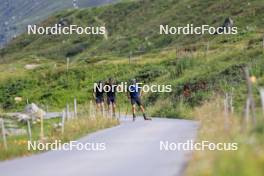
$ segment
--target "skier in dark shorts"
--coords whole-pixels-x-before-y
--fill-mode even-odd
[[[106,86],[110,87],[107,89],[110,89],[106,92],[107,96],[108,114],[109,113],[111,109],[112,111],[112,116],[115,117],[116,109],[116,97],[117,85],[115,84],[113,79],[111,78],[109,78],[108,81],[105,86]]]
[[[104,93],[103,89],[104,85],[102,81],[99,81],[97,84],[96,88],[95,86],[94,89],[93,96],[94,96],[96,104],[96,109],[97,113],[99,110],[103,115],[104,107]]]
[[[131,82],[133,83],[129,86],[128,91],[128,98],[130,99],[132,107],[133,121],[135,121],[136,117],[135,112],[136,114],[136,103],[140,108],[140,109],[143,114],[144,120],[151,120],[151,119],[146,117],[145,110],[142,104],[141,99],[142,92],[141,88],[137,82],[136,79],[132,79]]]

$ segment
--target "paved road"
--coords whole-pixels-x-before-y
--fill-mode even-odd
[[[79,142],[86,143],[105,143],[106,150],[102,151],[88,151],[84,150],[80,151],[75,150],[69,151],[53,151],[10,161],[0,162],[0,175],[3,176],[149,176],[181,176],[191,153],[190,151],[160,151],[160,141],[179,142],[185,142],[189,140],[195,139],[198,126],[196,122],[184,120],[162,119],[157,118],[152,121],[144,121],[140,119],[133,123],[129,120],[122,120],[122,124],[116,127],[100,131],[89,135],[79,140]]]

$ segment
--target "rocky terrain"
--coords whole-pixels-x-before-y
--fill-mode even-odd
[[[38,23],[51,14],[55,12],[63,9],[72,8],[81,8],[93,6],[98,6],[107,3],[111,3],[116,0],[55,0],[57,1],[49,0],[3,0],[4,2],[0,4],[0,46],[2,46],[11,39],[15,37],[22,32],[25,31],[25,26],[34,23]]]

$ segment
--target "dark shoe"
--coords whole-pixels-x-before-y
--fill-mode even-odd
[[[136,116],[137,115],[133,114],[133,123],[136,119]]]
[[[143,114],[144,120],[153,120],[151,118],[147,118],[145,114]]]

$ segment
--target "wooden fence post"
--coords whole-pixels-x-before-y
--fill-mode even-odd
[[[228,93],[225,94],[224,105],[224,127],[226,131],[228,128],[229,114],[229,97]]]
[[[247,124],[249,122],[250,110],[250,100],[248,97],[246,101],[245,114],[245,123]]]
[[[70,59],[68,57],[67,60],[67,64],[66,69],[68,73],[69,67],[69,63]]]
[[[40,112],[40,139],[43,140],[44,138],[44,125],[43,116],[43,112]]]
[[[262,87],[260,90],[261,100],[262,104],[263,116],[264,114],[264,89]]]
[[[93,118],[96,118],[97,114],[98,113],[96,109],[98,107],[94,107],[97,106],[92,103],[92,114]]]
[[[9,149],[8,148],[7,146],[6,133],[4,124],[4,120],[2,119],[1,119],[1,124],[2,132],[3,142],[5,150]]]
[[[32,142],[32,134],[31,127],[30,120],[27,120],[28,136],[30,141]]]
[[[102,115],[102,113],[101,115],[102,111],[101,108],[97,106],[97,104],[92,101],[91,102],[91,109],[92,117],[91,115],[92,118]]]
[[[233,115],[234,111],[233,100],[234,92],[234,88],[232,88],[232,91],[230,95],[230,99],[229,102],[230,100],[229,106],[230,104],[230,110]]]
[[[106,118],[111,118],[112,116],[112,108],[111,103],[110,103],[107,108],[107,109],[106,113],[107,111]]]
[[[91,99],[89,108],[89,112],[90,116],[89,114],[90,118],[92,118],[92,112],[93,114],[92,109],[92,101]]]
[[[102,116],[105,117],[105,106],[103,104],[102,108],[101,112],[102,110]]]
[[[70,109],[69,111],[70,107],[69,109],[69,104],[67,104],[66,107],[66,120],[69,120],[70,118]]]
[[[255,127],[256,123],[256,119],[255,108],[255,103],[253,95],[253,92],[252,83],[250,79],[250,76],[248,67],[245,67],[244,70],[246,78],[247,84],[248,93],[248,97],[247,104],[249,103],[249,107],[251,111],[253,124]],[[246,118],[247,114],[249,114],[248,109],[246,109],[245,112],[245,116]],[[247,105],[246,106],[247,108]]]
[[[78,114],[77,109],[77,99],[75,97],[74,102],[74,116],[77,117],[77,112]]]
[[[64,135],[65,121],[65,110],[63,110],[62,113],[62,125],[61,129],[62,135]]]
[[[121,117],[121,113],[120,106],[118,106],[119,116],[118,114],[118,119],[122,118]]]
[[[110,118],[114,117],[113,116],[113,105],[114,104],[110,103]]]

